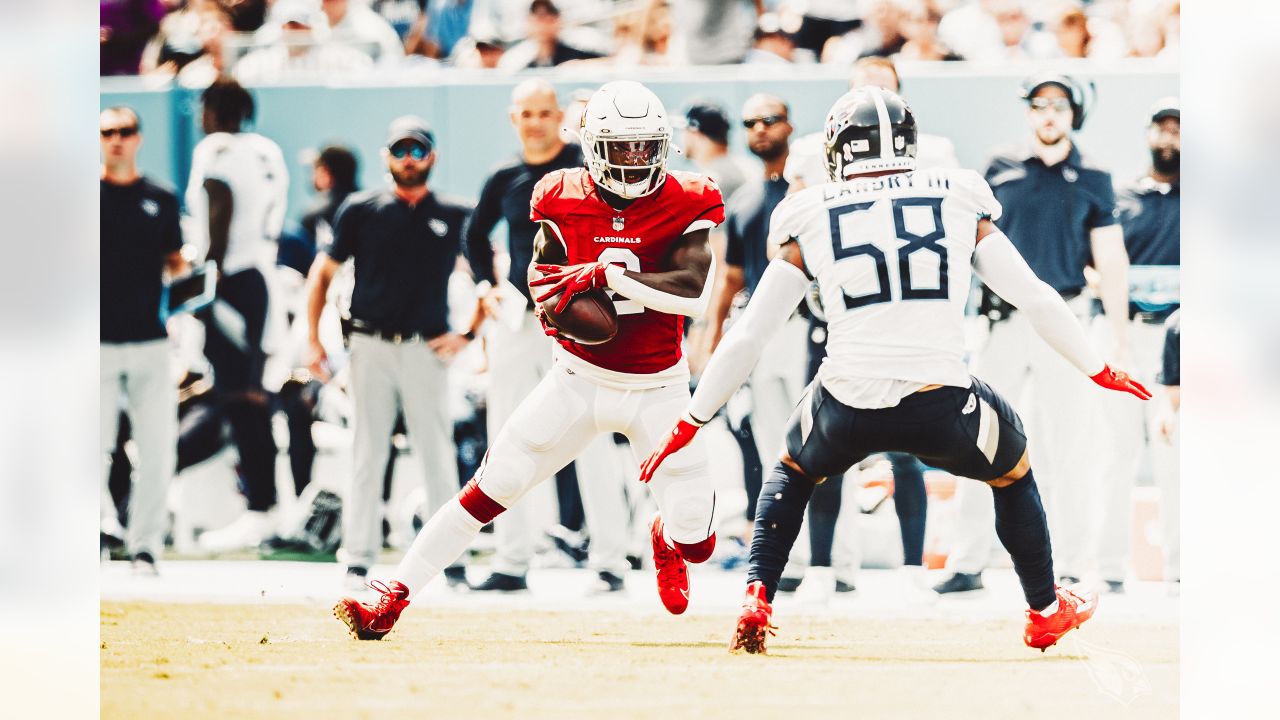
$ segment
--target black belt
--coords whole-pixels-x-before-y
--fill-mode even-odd
[[[443,334],[439,333],[431,334],[414,331],[392,331],[370,326],[359,321],[353,321],[351,329],[351,333],[365,335],[397,344],[418,341],[427,341]]]

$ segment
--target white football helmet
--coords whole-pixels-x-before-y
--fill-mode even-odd
[[[597,185],[623,198],[634,199],[650,194],[662,186],[666,176],[666,165],[672,130],[665,108],[655,94],[637,81],[614,81],[603,85],[590,99],[584,108],[580,130],[581,145],[589,175]]]

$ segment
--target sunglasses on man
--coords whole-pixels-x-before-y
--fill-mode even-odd
[[[754,129],[757,123],[763,123],[766,128],[771,127],[788,119],[785,115],[777,114],[772,115],[743,119],[742,126],[748,130]]]
[[[1038,111],[1042,111],[1050,109],[1060,112],[1067,112],[1071,110],[1071,104],[1069,100],[1065,98],[1032,98],[1029,103],[1032,110]]]
[[[100,129],[101,138],[108,139],[112,138],[117,135],[126,139],[137,135],[139,129],[135,126],[129,126],[125,127]]]
[[[431,149],[416,142],[405,142],[397,144],[390,149],[391,156],[397,159],[403,159],[409,157],[416,161],[421,161],[427,157]]]

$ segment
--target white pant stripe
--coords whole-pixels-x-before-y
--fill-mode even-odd
[[[999,445],[999,423],[994,410],[983,400],[979,400],[980,424],[976,444],[990,463],[994,463],[995,455]]]

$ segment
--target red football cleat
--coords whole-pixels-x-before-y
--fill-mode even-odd
[[[1038,612],[1029,609],[1026,611],[1027,623],[1024,635],[1024,641],[1028,647],[1041,649],[1042,652],[1054,644],[1069,631],[1078,627],[1091,618],[1097,608],[1098,597],[1096,592],[1087,592],[1056,586],[1056,591],[1059,608],[1050,616],[1043,616]]]
[[[409,589],[402,582],[392,581],[389,586],[379,581],[373,581],[369,585],[383,596],[375,606],[349,598],[344,598],[334,607],[333,614],[347,625],[353,637],[360,640],[380,640],[390,632],[404,608],[408,606]]]
[[[677,550],[668,544],[663,535],[663,524],[660,516],[655,516],[651,524],[651,536],[659,595],[664,605],[669,612],[677,615],[681,614],[687,609],[689,600],[689,581],[686,562]]]
[[[776,635],[776,629],[771,623],[771,615],[772,609],[762,582],[757,581],[748,585],[737,626],[729,647],[730,652],[744,650],[749,654],[767,654],[766,642],[768,634]]]

